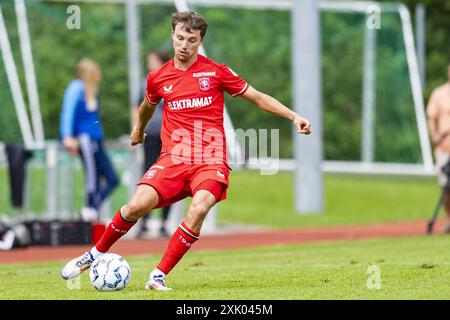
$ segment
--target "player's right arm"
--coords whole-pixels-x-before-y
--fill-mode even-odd
[[[151,118],[156,108],[157,104],[153,104],[148,101],[146,96],[141,103],[138,110],[137,120],[136,124],[133,129],[130,136],[130,142],[132,147],[133,146],[144,142],[145,137],[145,128],[148,122]]]
[[[132,147],[133,146],[144,142],[145,136],[145,128],[147,124],[151,118],[158,104],[162,98],[158,93],[154,84],[154,73],[149,73],[147,77],[147,82],[145,96],[139,107],[138,111],[137,120],[136,124],[133,129],[130,136],[130,142]]]

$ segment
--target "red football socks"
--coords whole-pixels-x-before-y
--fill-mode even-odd
[[[190,248],[193,243],[198,240],[199,234],[194,232],[188,228],[184,222],[182,222],[172,236],[170,240],[167,248],[164,254],[162,259],[158,265],[157,268],[165,274],[167,275],[180,260],[184,255]]]
[[[96,245],[97,250],[104,253],[108,251],[112,245],[130,230],[132,226],[137,222],[129,221],[124,219],[121,214],[121,209],[119,209],[114,216],[112,222],[107,226],[106,230]]]

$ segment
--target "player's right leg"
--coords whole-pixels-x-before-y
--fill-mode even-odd
[[[175,231],[169,242],[166,250],[160,262],[150,275],[147,283],[144,289],[161,290],[172,290],[165,284],[165,279],[168,274],[188,251],[195,242],[199,239],[201,226],[209,211],[216,202],[220,201],[221,196],[226,188],[225,185],[213,180],[206,180],[195,189],[193,198],[185,219]]]
[[[129,231],[140,217],[144,216],[147,212],[157,206],[160,198],[154,188],[148,185],[142,184],[138,186],[138,187],[132,198],[127,205],[119,209],[103,235],[96,245],[87,252],[80,256],[73,259],[66,264],[62,270],[61,273],[62,278],[66,280],[76,277],[89,268],[95,259],[100,255],[107,252],[113,244]]]

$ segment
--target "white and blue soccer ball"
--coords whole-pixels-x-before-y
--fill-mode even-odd
[[[89,274],[92,285],[99,291],[116,291],[124,289],[129,283],[131,275],[131,270],[129,265],[125,259],[119,255],[112,253],[106,253],[101,255],[92,263]]]

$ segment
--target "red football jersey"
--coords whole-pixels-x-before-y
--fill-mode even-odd
[[[148,74],[147,81],[146,97],[151,104],[156,104],[164,98],[164,107],[162,120],[161,137],[162,143],[161,156],[170,155],[174,158],[185,163],[209,163],[213,164],[227,163],[226,139],[223,125],[224,91],[234,97],[243,94],[248,88],[248,83],[232,71],[225,65],[221,65],[199,54],[196,62],[184,71],[175,68],[173,59],[169,61],[156,71]]]

